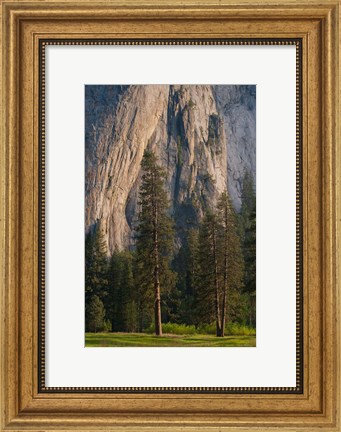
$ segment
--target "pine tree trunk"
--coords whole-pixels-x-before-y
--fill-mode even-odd
[[[156,197],[154,195],[154,228],[153,232],[154,254],[154,293],[155,297],[154,306],[155,328],[155,334],[158,336],[162,336],[161,308],[160,282],[159,277],[159,255],[158,246],[159,248],[158,241],[158,210],[156,201]]]
[[[228,209],[226,206],[225,211],[224,218],[225,228],[224,237],[225,235],[224,242],[224,282],[223,295],[222,306],[221,327],[221,332],[220,337],[224,337],[225,333],[225,329],[227,310],[227,303],[228,277]]]
[[[156,265],[154,271],[154,279],[155,301],[154,311],[155,315],[155,334],[159,336],[162,336],[162,332],[161,313],[161,302],[160,293],[159,272],[159,267],[160,266]]]
[[[224,287],[222,303],[221,320],[221,329],[220,336],[223,337],[225,336],[226,315],[227,314],[226,307],[227,288],[227,280],[224,280]]]
[[[217,258],[216,237],[216,229],[214,225],[212,227],[213,256],[214,262],[214,273],[215,295],[215,300],[216,322],[216,334],[218,337],[221,336],[220,313],[219,296],[219,291],[218,270]]]

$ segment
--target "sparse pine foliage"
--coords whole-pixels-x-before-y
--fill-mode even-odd
[[[199,271],[200,278],[198,282],[198,286],[197,309],[199,322],[209,323],[215,320],[216,326],[216,336],[224,337],[229,310],[234,303],[230,301],[234,294],[233,291],[241,291],[242,287],[243,269],[243,261],[239,235],[238,234],[236,216],[227,192],[224,192],[220,197],[216,209],[213,211],[207,212],[200,227],[198,255]]]
[[[150,292],[153,291],[155,335],[162,335],[161,310],[161,292],[171,291],[172,287],[172,273],[170,269],[170,261],[172,253],[173,241],[174,234],[172,224],[172,220],[168,214],[169,206],[167,195],[165,189],[165,173],[159,166],[155,155],[150,151],[146,150],[141,164],[143,172],[139,196],[140,200],[139,202],[140,208],[138,221],[139,221],[136,233],[136,254],[138,270],[138,282],[141,289],[142,304],[145,304],[151,296]],[[140,320],[143,324],[143,317],[141,316],[144,312],[140,306],[139,310]]]
[[[220,196],[217,207],[217,215],[219,224],[220,238],[219,244],[221,272],[222,276],[221,305],[221,332],[220,336],[224,336],[225,328],[226,324],[229,319],[229,313],[233,314],[233,297],[239,296],[243,286],[244,265],[240,238],[238,234],[238,230],[237,217],[232,205],[231,200],[226,190]]]

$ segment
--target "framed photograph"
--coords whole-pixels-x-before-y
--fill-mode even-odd
[[[340,207],[339,74],[339,2],[237,2],[164,1],[155,3],[128,2],[3,1],[2,6],[2,77],[3,111],[1,150],[1,251],[2,275],[1,318],[2,430],[215,430],[313,430],[340,431],[340,292],[338,260]]]
[[[175,347],[207,346],[255,346],[256,242],[255,148],[256,128],[256,85],[168,85],[149,84],[145,85],[86,85],[85,90],[85,314],[86,347],[147,346]]]

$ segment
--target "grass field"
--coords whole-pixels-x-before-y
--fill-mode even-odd
[[[166,334],[161,337],[149,334],[141,333],[86,333],[85,338],[85,346],[88,347],[256,347],[256,336],[225,336],[223,339],[212,335],[178,335]]]

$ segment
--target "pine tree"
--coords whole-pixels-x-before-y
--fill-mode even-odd
[[[190,325],[196,324],[197,320],[195,307],[197,291],[196,287],[198,280],[198,229],[192,228],[187,233],[184,244],[180,249],[174,260],[174,269],[177,274],[177,287],[180,297],[180,303],[178,311],[178,322]]]
[[[143,317],[141,322],[141,315],[144,311],[144,306],[150,294],[151,289],[153,290],[155,335],[162,335],[161,308],[161,293],[164,289],[171,290],[170,280],[166,275],[171,273],[170,266],[170,262],[174,236],[171,219],[168,214],[169,205],[166,193],[164,188],[165,178],[165,173],[159,166],[155,155],[150,151],[146,150],[144,154],[141,166],[143,171],[142,180],[139,194],[140,202],[140,207],[136,239],[137,261],[140,292],[141,297],[139,306],[140,314],[140,328],[143,323]]]
[[[133,256],[131,252],[127,251],[123,251],[121,252],[114,252],[110,261],[109,280],[109,289],[107,313],[111,321],[113,331],[132,332],[137,330],[137,313],[136,300],[135,283],[133,273]]]
[[[152,260],[150,254],[141,245],[137,248],[134,263],[134,278],[136,282],[137,298],[137,327],[139,332],[141,332],[152,324],[154,312],[154,298],[153,285]]]
[[[224,336],[228,312],[232,312],[232,306],[233,290],[241,293],[243,282],[243,274],[244,266],[242,253],[240,236],[238,232],[237,217],[232,205],[230,198],[226,191],[220,195],[217,207],[217,213],[218,217],[220,234],[219,238],[220,244],[220,263],[223,282],[222,287],[221,326],[220,324],[221,331],[220,336]]]
[[[133,273],[133,256],[131,252],[127,251],[122,252],[123,258],[122,275],[120,283],[120,289],[122,301],[123,319],[122,325],[123,331],[129,332],[133,332],[137,330],[137,319],[136,298],[135,283]]]
[[[189,303],[189,307],[192,307],[193,302],[195,301],[196,293],[196,287],[198,280],[198,250],[199,234],[198,229],[192,229],[188,232],[187,241],[187,248],[186,265],[187,269],[186,274],[186,287],[187,295],[190,299]]]
[[[251,215],[256,209],[256,202],[255,187],[252,175],[248,170],[246,170],[243,179],[242,183],[241,202],[241,207],[239,221],[240,219],[240,224],[241,234],[244,239],[246,230],[250,227],[251,220],[250,222]]]
[[[256,296],[256,199],[254,183],[250,172],[246,171],[243,179],[242,196],[242,202],[240,216],[240,228],[243,241],[243,251],[245,266],[244,279],[245,293],[249,299],[249,325],[255,325],[255,310],[256,304],[255,300]]]
[[[93,295],[90,300],[88,306],[86,326],[87,327],[87,331],[94,332],[100,331],[104,329],[105,323],[105,309],[103,303],[97,295]]]
[[[211,212],[206,212],[199,231],[199,249],[198,253],[199,273],[199,279],[197,303],[197,314],[199,322],[210,323],[214,318],[216,325],[216,333],[218,337],[221,333],[220,308],[220,296],[221,278],[219,273],[218,264],[219,257],[218,252],[218,223],[216,215]]]
[[[121,258],[119,252],[114,252],[110,259],[109,268],[108,287],[107,310],[107,314],[111,322],[112,327],[112,331],[121,331],[121,325],[122,321],[121,314],[121,307],[120,288],[122,271]]]
[[[221,196],[218,203],[219,221],[221,226],[222,236],[222,257],[223,261],[222,265],[223,275],[222,303],[221,312],[220,336],[224,336],[225,327],[226,319],[227,300],[229,277],[229,255],[230,237],[232,233],[232,216],[231,218],[232,208],[230,200],[226,192],[224,192]]]
[[[216,324],[216,335],[220,337],[224,337],[227,318],[227,313],[232,313],[231,306],[232,308],[233,302],[229,300],[235,297],[234,292],[240,292],[242,288],[243,266],[243,260],[240,242],[240,238],[238,233],[236,216],[227,192],[224,192],[220,197],[216,208],[214,212],[207,212],[200,227],[199,234],[198,261],[199,271],[197,303],[197,313],[199,322],[210,323],[214,320]]]
[[[244,280],[245,286],[245,290],[249,296],[249,326],[255,326],[255,310],[256,304],[255,300],[256,296],[256,211],[254,210],[250,215],[250,222],[248,227],[245,232],[244,247],[245,273]]]
[[[100,223],[98,223],[93,232],[89,232],[86,237],[85,246],[85,306],[86,320],[87,322],[89,312],[88,307],[93,296],[97,296],[104,305],[106,303],[108,291],[108,262],[106,245]]]

